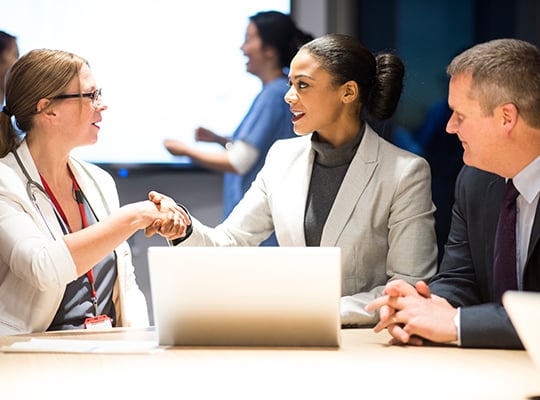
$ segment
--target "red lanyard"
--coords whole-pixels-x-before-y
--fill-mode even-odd
[[[82,221],[83,228],[88,227],[88,223],[84,207],[82,193],[70,169],[70,175],[72,180],[73,188],[73,192],[78,205]],[[44,178],[40,175],[41,180],[46,191],[58,212],[68,228],[70,232],[72,231],[69,225],[69,223],[64,212],[56,198]],[[86,274],[88,279],[91,286],[91,291],[92,299],[94,310],[96,316],[98,315],[97,300],[97,292],[95,288],[93,271],[91,268]]]

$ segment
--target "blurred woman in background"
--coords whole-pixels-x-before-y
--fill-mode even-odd
[[[248,72],[259,78],[262,84],[262,90],[256,97],[242,121],[231,136],[222,136],[202,127],[195,130],[195,138],[199,141],[219,143],[225,149],[221,152],[208,152],[191,147],[180,141],[171,139],[165,140],[164,144],[169,152],[174,155],[188,156],[197,164],[215,171],[224,172],[223,197],[223,218],[227,217],[246,192],[262,166],[268,149],[277,140],[294,136],[289,109],[283,98],[287,90],[287,69],[293,57],[301,45],[312,39],[312,35],[299,30],[290,16],[276,11],[264,11],[251,16],[241,49],[248,60],[246,66]],[[268,240],[265,245],[276,244],[275,240]]]

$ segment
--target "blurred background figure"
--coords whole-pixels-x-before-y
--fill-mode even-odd
[[[219,143],[225,149],[220,152],[210,152],[191,147],[178,140],[168,139],[163,142],[170,154],[190,157],[193,161],[201,166],[215,171],[224,172],[223,193],[223,218],[225,219],[240,200],[263,165],[267,151],[276,140],[294,136],[289,105],[283,100],[288,88],[287,68],[300,46],[314,37],[300,30],[290,16],[276,11],[262,11],[250,17],[241,49],[247,59],[246,70],[261,80],[262,90],[256,97],[247,113],[231,136],[223,136],[202,127],[196,128],[195,139],[199,141]],[[278,245],[273,236],[262,244],[266,245]]]
[[[6,74],[9,69],[19,57],[19,52],[16,37],[10,34],[0,30],[0,96],[1,104],[4,104],[4,100],[5,92],[4,94],[5,80]]]
[[[7,77],[6,75],[11,67],[19,57],[19,51],[16,37],[4,31],[0,31],[0,106],[5,105],[5,85]],[[24,133],[18,128],[14,119],[12,119],[12,124],[19,141],[24,137]]]

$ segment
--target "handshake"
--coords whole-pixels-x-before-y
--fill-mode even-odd
[[[191,219],[188,213],[184,208],[179,206],[172,198],[152,190],[149,194],[149,199],[146,203],[153,204],[154,208],[152,215],[154,216],[153,222],[144,228],[145,234],[148,238],[156,233],[169,240],[179,239],[185,236],[191,226]]]

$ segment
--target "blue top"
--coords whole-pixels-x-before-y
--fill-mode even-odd
[[[259,152],[259,158],[252,168],[244,175],[229,173],[224,173],[223,199],[224,211],[224,218],[226,218],[241,199],[264,164],[266,154],[271,146],[276,140],[295,136],[292,123],[289,105],[285,102],[284,97],[288,89],[288,78],[281,77],[263,86],[262,90],[256,97],[244,118],[231,137],[232,141],[241,140],[255,147]]]

